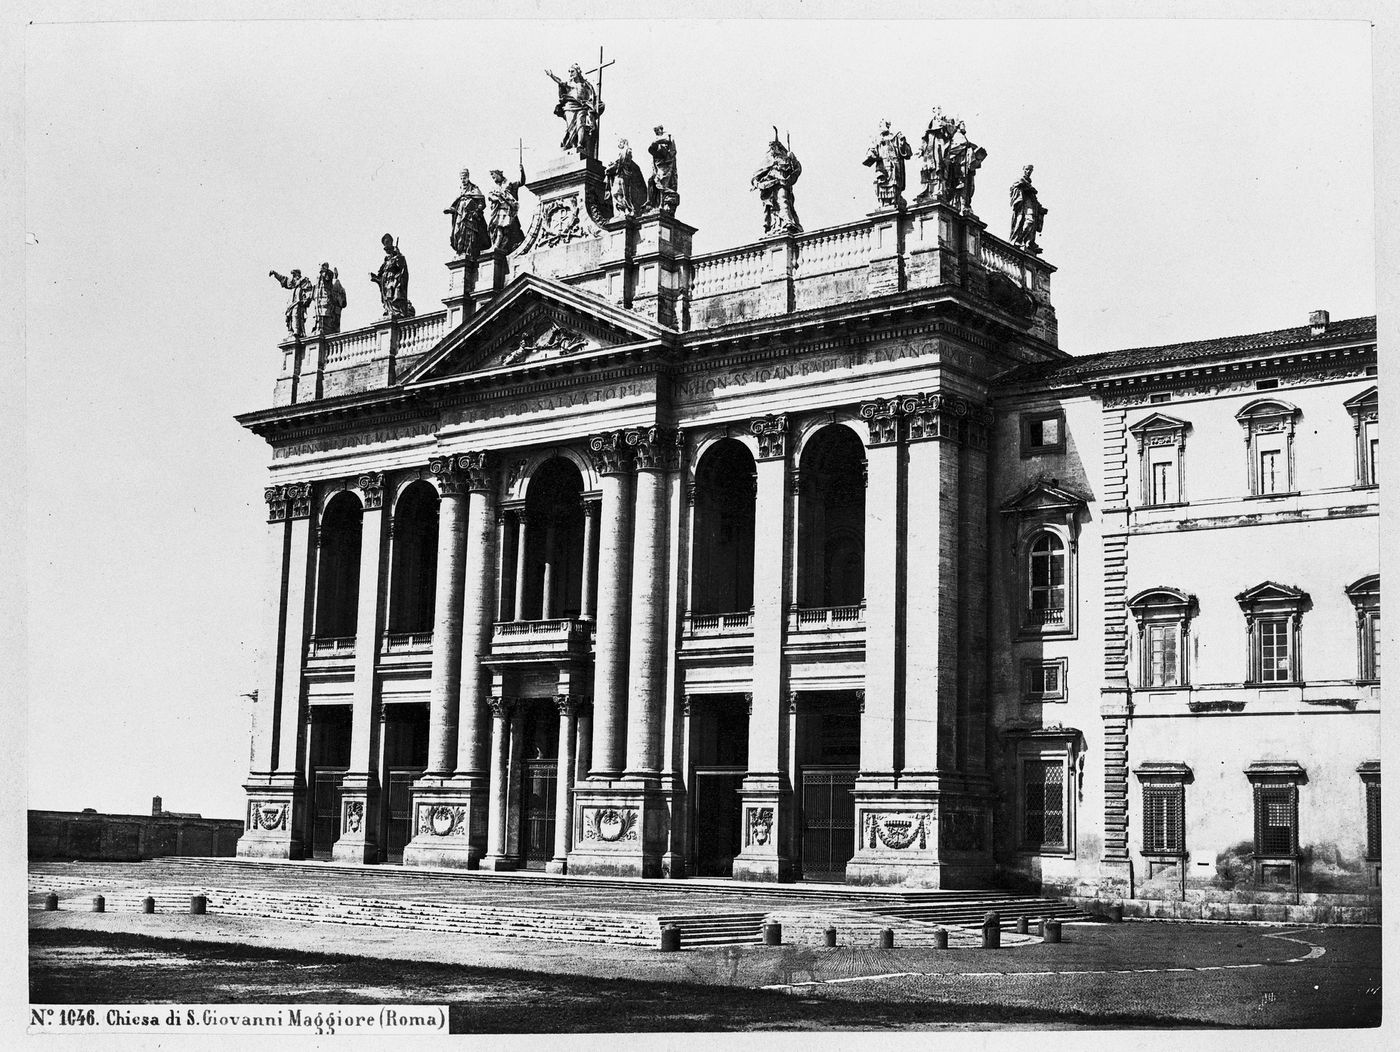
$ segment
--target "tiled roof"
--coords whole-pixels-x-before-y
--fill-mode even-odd
[[[1045,380],[1080,381],[1091,379],[1095,375],[1126,369],[1138,369],[1155,366],[1169,368],[1188,363],[1218,358],[1283,350],[1288,348],[1376,338],[1376,316],[1368,316],[1330,322],[1324,335],[1314,336],[1309,325],[1252,334],[1165,345],[1125,349],[1020,366],[999,377],[1000,383],[1020,383]]]

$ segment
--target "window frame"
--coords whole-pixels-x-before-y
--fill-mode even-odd
[[[1180,861],[1188,857],[1186,830],[1185,785],[1193,780],[1193,773],[1190,767],[1181,763],[1149,763],[1140,764],[1133,772],[1140,782],[1141,819],[1142,835],[1139,852],[1148,859]],[[1174,844],[1162,846],[1156,845],[1150,841],[1151,830],[1149,800],[1164,801],[1176,808],[1176,835]]]
[[[1379,574],[1372,574],[1361,578],[1344,589],[1355,610],[1357,638],[1357,682],[1364,684],[1379,684],[1379,659],[1380,579]]]
[[[1181,689],[1190,686],[1190,622],[1198,611],[1196,596],[1165,586],[1157,586],[1138,593],[1126,604],[1137,625],[1137,685],[1139,689],[1166,690]],[[1158,683],[1153,681],[1151,637],[1152,629],[1175,630],[1176,657],[1175,683]]]
[[[1302,614],[1311,606],[1307,592],[1272,582],[1265,582],[1235,597],[1246,619],[1247,665],[1246,684],[1257,687],[1299,686],[1303,683],[1300,648]],[[1266,679],[1264,675],[1263,624],[1284,623],[1288,665],[1285,678]]]
[[[1363,784],[1364,801],[1366,821],[1366,839],[1365,858],[1367,862],[1379,864],[1382,860],[1382,855],[1381,770],[1379,760],[1369,760],[1360,764],[1356,770]]]
[[[1075,630],[1075,616],[1077,560],[1074,541],[1066,530],[1056,524],[1042,523],[1030,530],[1021,544],[1018,572],[1019,606],[1019,624],[1022,635],[1037,636],[1072,635]],[[1036,584],[1036,559],[1042,555],[1035,550],[1042,541],[1052,542],[1055,547],[1043,553],[1047,568],[1047,583],[1042,586]],[[1043,590],[1052,603],[1058,591],[1062,604],[1037,607],[1035,601],[1038,590]],[[1054,566],[1058,560],[1061,570],[1059,584],[1055,584]]]
[[[1054,703],[1065,702],[1067,698],[1067,658],[1058,658],[1022,659],[1022,700],[1024,704]],[[1034,681],[1036,674],[1054,667],[1059,686],[1053,691],[1036,691]]]
[[[1172,507],[1187,504],[1184,449],[1186,433],[1192,428],[1189,422],[1158,413],[1154,413],[1127,428],[1137,441],[1139,462],[1139,503],[1141,507]],[[1154,467],[1158,464],[1165,464],[1172,486],[1171,499],[1159,499],[1154,482]]]
[[[1016,756],[1015,844],[1017,852],[1022,854],[1071,858],[1075,856],[1078,746],[1078,736],[1076,731],[1052,731],[1021,741]],[[1028,790],[1032,783],[1028,777],[1030,770],[1040,769],[1040,765],[1060,769],[1060,839],[1036,841],[1028,837],[1028,823],[1032,814],[1028,798]]]
[[[1377,457],[1373,455],[1373,445],[1378,448],[1379,436],[1378,413],[1378,388],[1373,386],[1343,402],[1344,406],[1352,417],[1355,437],[1355,457],[1354,488],[1376,488],[1379,484],[1377,473]]]
[[[1022,411],[1019,416],[1020,436],[1020,454],[1022,459],[1048,454],[1064,453],[1067,447],[1066,438],[1065,412],[1061,409]],[[1042,424],[1052,420],[1058,424],[1058,438],[1056,442],[1036,444],[1032,442],[1032,430],[1035,425]]]
[[[1253,762],[1244,772],[1252,787],[1253,855],[1254,878],[1256,885],[1266,886],[1264,880],[1265,870],[1286,869],[1288,876],[1286,883],[1297,893],[1300,879],[1300,787],[1307,783],[1307,772],[1302,766],[1293,761]],[[1289,819],[1287,851],[1264,851],[1267,828],[1280,828],[1268,825],[1269,804],[1280,800],[1287,806]]]
[[[1247,453],[1247,488],[1249,498],[1269,498],[1297,494],[1294,440],[1297,419],[1301,411],[1295,405],[1276,399],[1256,399],[1245,406],[1236,415],[1237,422],[1243,427]],[[1261,470],[1263,453],[1278,448],[1284,475],[1282,488],[1264,491]]]

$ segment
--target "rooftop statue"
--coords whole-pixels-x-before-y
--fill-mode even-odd
[[[912,150],[903,133],[891,131],[889,120],[881,120],[877,137],[870,147],[863,162],[867,166],[873,166],[875,170],[875,187],[878,205],[883,208],[903,206],[904,200],[902,193],[906,184],[905,160],[912,158]]]
[[[341,313],[347,303],[346,293],[338,278],[338,271],[323,261],[312,291],[312,336],[334,335],[340,331]]]
[[[489,209],[489,228],[491,240],[490,251],[509,254],[523,243],[524,236],[518,216],[519,209],[518,190],[527,181],[523,166],[519,170],[519,181],[509,183],[501,170],[492,170],[490,174],[494,184],[488,195]]]
[[[572,64],[567,79],[561,79],[547,69],[546,74],[558,85],[559,98],[553,113],[567,123],[561,145],[564,150],[576,150],[583,158],[596,158],[598,125],[604,106],[595,88],[587,81],[578,65]]]
[[[677,161],[676,148],[673,138],[664,132],[663,126],[659,125],[654,128],[655,138],[649,148],[653,163],[653,173],[648,182],[648,207],[665,215],[674,215],[679,203]]]
[[[392,236],[386,233],[380,240],[386,254],[377,273],[370,273],[370,279],[379,286],[385,318],[406,318],[414,316],[415,311],[408,297],[409,274],[406,259],[397,247]]]
[[[461,172],[461,193],[444,213],[452,217],[450,237],[450,245],[457,255],[471,258],[486,250],[489,240],[485,219],[485,198],[482,192],[470,179],[470,171],[464,168]]]
[[[1026,165],[1021,177],[1010,189],[1012,216],[1010,239],[1013,244],[1033,254],[1039,255],[1042,251],[1036,240],[1037,236],[1043,229],[1044,217],[1049,210],[1040,204],[1038,193],[1030,181],[1034,166]]]
[[[802,167],[796,155],[779,138],[776,127],[764,164],[751,178],[751,188],[759,191],[764,210],[764,236],[777,236],[800,233],[802,226],[795,210],[793,187],[802,174]]]
[[[640,168],[633,159],[631,148],[627,140],[623,139],[618,142],[618,157],[604,170],[614,215],[619,217],[637,215],[646,209],[648,198],[647,186]]]
[[[290,290],[290,297],[285,310],[285,319],[289,335],[300,339],[304,334],[304,323],[306,310],[312,296],[312,288],[310,280],[304,277],[298,269],[292,269],[289,276],[284,276],[270,269],[269,273],[284,289]]]
[[[987,151],[968,140],[964,123],[942,112],[935,106],[921,144],[921,177],[924,187],[917,200],[921,202],[934,201],[951,205],[964,212],[971,213],[971,201],[975,188],[975,173],[985,159]]]

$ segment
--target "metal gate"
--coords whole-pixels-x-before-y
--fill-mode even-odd
[[[386,818],[385,858],[388,862],[401,863],[405,846],[413,837],[412,785],[422,772],[423,768],[400,768],[390,767],[388,771]]]
[[[853,789],[857,772],[855,767],[803,768],[801,775],[802,837],[802,873],[806,878],[844,880],[846,864],[855,852],[855,830]]]
[[[697,876],[732,876],[732,861],[741,849],[741,802],[740,789],[745,773],[743,769],[728,768],[724,769],[696,769],[693,780],[694,818],[694,858]]]
[[[532,759],[523,761],[523,794],[524,812],[522,853],[526,862],[548,862],[553,856],[556,822],[557,760]]]
[[[311,856],[316,859],[332,859],[334,843],[339,839],[340,825],[340,790],[345,771],[343,768],[317,768],[313,770],[312,787],[312,833]]]

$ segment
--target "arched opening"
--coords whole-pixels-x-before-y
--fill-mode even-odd
[[[363,511],[359,500],[351,493],[343,492],[333,498],[322,513],[318,531],[317,583],[315,597],[314,636],[318,639],[355,637],[357,620]]]
[[[709,614],[747,611],[753,607],[753,587],[756,471],[754,461],[747,447],[737,440],[725,439],[713,445],[702,457],[696,470],[691,606],[692,613]]]
[[[846,427],[834,424],[820,430],[806,445],[800,463],[799,533],[798,550],[799,570],[797,604],[804,607],[856,606],[864,600],[865,462],[862,442]]]
[[[567,459],[556,457],[544,464],[532,477],[526,495],[525,512],[527,519],[523,619],[532,620],[579,617],[581,609],[584,545],[583,483],[577,467]]]
[[[1039,534],[1029,548],[1029,608],[1033,620],[1043,623],[1061,623],[1066,605],[1066,563],[1064,543],[1058,536],[1047,531]]]
[[[437,493],[431,484],[420,480],[408,486],[399,497],[394,508],[391,577],[388,628],[389,633],[429,633],[433,628],[438,534],[439,501]]]

